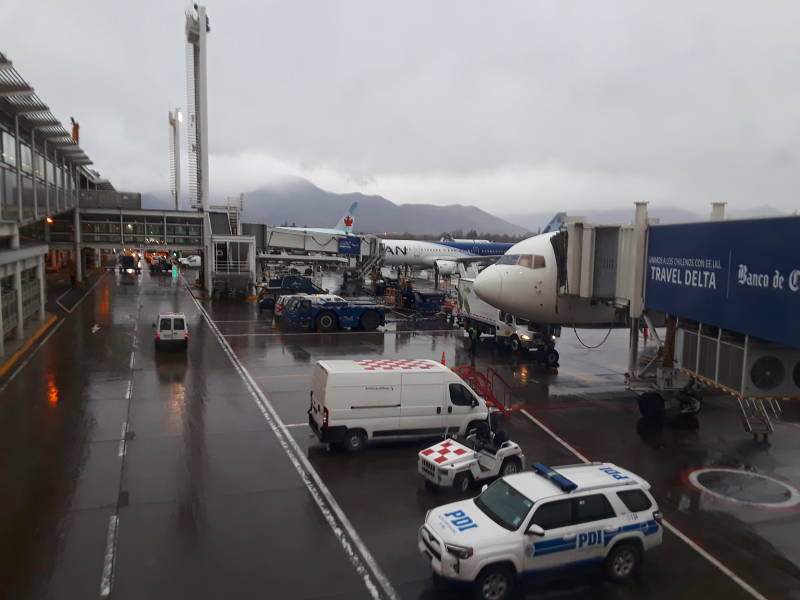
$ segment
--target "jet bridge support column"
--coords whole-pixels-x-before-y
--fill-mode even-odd
[[[628,372],[630,376],[635,377],[638,369],[638,342],[640,321],[643,309],[643,289],[644,281],[646,234],[648,216],[647,211],[647,202],[636,202],[636,208],[634,230],[633,284],[629,307],[630,334]]]

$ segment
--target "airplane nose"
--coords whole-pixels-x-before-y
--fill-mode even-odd
[[[498,307],[502,300],[502,275],[495,266],[490,266],[479,273],[474,283],[474,290],[477,296],[482,300],[493,306]]]

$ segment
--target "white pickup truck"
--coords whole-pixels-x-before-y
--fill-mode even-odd
[[[559,355],[555,348],[555,343],[560,334],[560,327],[549,325],[541,326],[524,319],[499,310],[480,299],[475,293],[473,287],[474,279],[460,278],[457,285],[458,323],[468,330],[474,326],[480,335],[493,335],[497,343],[505,345],[515,352],[535,352],[538,359],[548,366],[558,366]]]

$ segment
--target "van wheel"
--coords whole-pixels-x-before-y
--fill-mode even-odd
[[[515,352],[519,352],[521,348],[521,343],[518,337],[515,334],[510,341],[510,347],[511,351]]]
[[[453,486],[454,491],[460,494],[468,493],[471,483],[471,478],[470,474],[465,472],[461,472],[456,475],[454,479]]]
[[[502,565],[491,565],[484,568],[474,582],[473,597],[477,600],[506,600],[511,597],[514,584],[514,573],[510,568]]]
[[[365,331],[371,331],[376,330],[380,323],[380,317],[378,313],[374,310],[366,310],[361,316],[359,322],[360,328]]]
[[[518,473],[521,471],[521,465],[520,460],[514,457],[509,457],[504,460],[501,466],[500,473],[502,477]]]
[[[606,558],[606,569],[609,577],[615,581],[620,581],[630,578],[638,569],[641,562],[641,554],[639,549],[634,544],[628,543],[620,543],[613,547]]]
[[[365,445],[365,436],[363,432],[358,430],[348,430],[345,435],[343,441],[345,449],[349,452],[358,452],[364,449]]]
[[[332,313],[328,311],[324,311],[317,316],[316,323],[316,330],[326,332],[335,331],[338,327],[336,316]]]

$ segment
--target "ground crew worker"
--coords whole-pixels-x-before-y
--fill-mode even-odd
[[[473,355],[476,351],[478,342],[479,334],[477,327],[473,325],[468,330],[470,341],[470,351]]]

